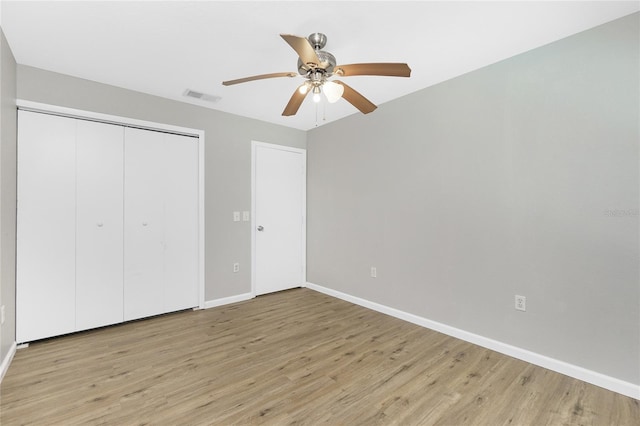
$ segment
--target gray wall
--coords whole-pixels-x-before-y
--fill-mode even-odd
[[[640,385],[639,174],[639,14],[635,14],[387,103],[370,115],[355,115],[308,132],[308,281]],[[527,296],[527,312],[514,311],[515,294]],[[376,266],[378,278],[370,278],[370,266]]]
[[[0,329],[0,362],[4,359],[15,340],[15,265],[16,175],[16,62],[5,38],[4,34],[0,29],[0,304],[5,305],[5,322]]]
[[[17,95],[20,99],[145,120],[205,130],[205,226],[206,230],[205,257],[206,301],[251,292],[250,275],[251,253],[250,222],[233,222],[233,211],[251,210],[251,139],[259,141],[302,148],[306,148],[306,132],[220,112],[205,108],[51,72],[26,66],[18,65]],[[232,273],[233,262],[239,262],[242,267],[239,273]]]

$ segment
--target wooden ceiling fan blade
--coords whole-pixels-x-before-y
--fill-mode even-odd
[[[223,81],[222,84],[226,86],[258,80],[265,79],[283,77],[295,77],[299,74],[292,72],[282,72],[280,73],[274,73],[258,75],[248,77],[244,78],[226,81]]]
[[[333,82],[341,85],[344,87],[344,91],[342,97],[350,103],[364,114],[370,113],[378,107],[358,92],[346,84],[342,82],[337,80],[333,80]]]
[[[310,92],[308,91],[301,92],[301,88],[306,86],[306,82],[300,86],[296,89],[282,113],[283,116],[291,116],[296,114],[302,103],[308,94]]]
[[[406,63],[359,63],[355,64],[339,65],[334,68],[334,75],[347,76],[366,75],[381,76],[410,77],[411,70]]]
[[[283,34],[279,34],[296,52],[304,64],[310,64],[314,67],[320,65],[320,60],[317,55],[315,50],[306,38],[293,35]]]

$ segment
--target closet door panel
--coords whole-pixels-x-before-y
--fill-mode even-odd
[[[193,137],[165,134],[165,141],[165,231],[165,305],[167,312],[198,306],[198,139]]]
[[[76,266],[76,328],[80,330],[117,323],[123,320],[123,153],[124,127],[87,121],[78,121],[77,135]]]
[[[163,150],[163,133],[125,128],[125,155],[124,167],[125,171],[124,208],[124,319],[130,320],[158,314],[164,312],[164,234],[163,187],[164,175],[167,171],[163,168],[162,154]]]
[[[75,190],[76,120],[26,111],[18,111],[18,169],[17,192],[18,196],[16,277],[17,281],[16,298],[17,311],[16,326],[16,338],[19,343],[72,332],[75,328]]]

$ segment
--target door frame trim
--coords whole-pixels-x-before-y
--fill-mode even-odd
[[[198,138],[198,293],[198,309],[205,309],[205,197],[205,163],[205,134],[204,130],[184,127],[114,115],[94,112],[25,100],[17,99],[16,104],[19,109],[48,114],[59,115],[73,118],[89,120],[125,126],[185,135]]]
[[[306,286],[306,243],[307,223],[306,216],[307,198],[306,194],[307,190],[306,185],[307,151],[304,149],[252,140],[251,145],[251,240],[251,298],[256,297],[256,224],[255,220],[256,214],[256,152],[259,147],[302,154],[303,158],[302,176],[303,180],[302,207],[302,223],[303,227],[302,234],[302,277],[301,286]]]

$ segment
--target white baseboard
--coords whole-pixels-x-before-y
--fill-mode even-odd
[[[640,400],[640,386],[565,362],[498,341],[472,333],[393,308],[315,284],[307,282],[307,288],[371,309],[448,335],[507,355],[586,382],[612,391],[627,396]]]
[[[7,371],[16,352],[17,347],[16,342],[13,342],[13,343],[10,348],[9,351],[2,361],[0,365],[0,383],[1,383]]]
[[[205,302],[204,307],[206,309],[229,304],[243,301],[248,300],[255,296],[251,293],[246,293],[223,298],[211,300]]]

